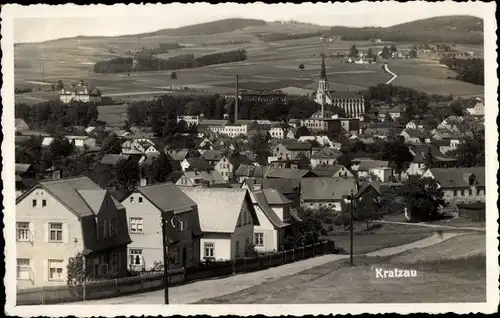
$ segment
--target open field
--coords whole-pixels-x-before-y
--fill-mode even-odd
[[[356,257],[354,267],[348,266],[348,260],[342,260],[324,264],[278,280],[268,282],[231,294],[199,301],[203,304],[217,304],[224,303],[241,304],[258,303],[262,304],[293,303],[368,303],[459,302],[486,302],[486,260],[482,243],[486,240],[484,235],[460,235],[435,245],[419,249],[409,250],[398,255],[378,258],[368,257]],[[381,279],[375,278],[375,270],[378,266],[387,269],[415,269],[418,273],[417,277]]]
[[[68,84],[81,79],[99,87],[104,95],[114,96],[118,99],[141,99],[151,95],[161,94],[164,89],[172,85],[189,87],[209,93],[219,93],[226,94],[234,91],[234,79],[237,72],[241,76],[241,88],[279,89],[290,87],[296,87],[300,89],[316,89],[322,53],[326,54],[326,66],[331,89],[357,91],[388,81],[390,76],[382,71],[381,63],[360,65],[340,63],[343,59],[331,56],[337,53],[347,54],[351,45],[355,44],[359,49],[365,51],[371,47],[375,53],[388,43],[355,42],[338,40],[332,44],[322,42],[316,37],[302,39],[272,42],[261,42],[255,35],[261,33],[280,32],[293,29],[295,33],[324,30],[324,27],[301,25],[283,25],[277,24],[272,28],[268,26],[255,26],[233,32],[210,35],[177,37],[173,36],[125,37],[94,39],[68,39],[35,44],[23,44],[15,47],[15,87],[30,87],[35,89],[61,80]],[[146,72],[126,74],[97,74],[93,72],[93,65],[96,61],[125,55],[126,51],[138,49],[142,47],[151,48],[166,42],[189,44],[190,47],[172,50],[163,57],[192,53],[198,55],[243,48],[247,51],[249,57],[246,61],[181,70],[177,70],[178,78],[173,84],[169,78],[171,71]],[[430,93],[461,95],[483,94],[483,87],[446,78],[454,73],[439,64],[436,56],[421,54],[417,60],[394,60],[388,61],[390,69],[399,76],[392,84],[407,86]],[[16,102],[34,103],[57,97],[57,92],[36,92],[16,96]],[[236,41],[244,40],[250,43],[228,45],[214,45],[209,43],[218,43],[231,40]],[[469,45],[462,48],[481,55],[482,47]],[[400,50],[406,50],[411,43],[395,43]],[[297,66],[303,62],[305,70],[300,71]],[[124,97],[120,95],[126,93],[136,94]]]

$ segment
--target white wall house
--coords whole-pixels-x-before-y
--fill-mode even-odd
[[[249,194],[247,189],[235,188],[211,188],[181,187],[182,191],[190,197],[193,201],[197,203],[201,230],[203,235],[200,241],[200,257],[201,261],[209,259],[212,260],[230,260],[245,257],[245,247],[253,242],[254,225],[260,225]]]
[[[71,144],[72,143],[75,147],[80,148],[82,148],[86,147],[91,148],[95,148],[96,146],[96,141],[94,138],[87,136],[65,136]]]
[[[86,85],[85,86],[81,80],[76,86],[69,89],[62,89],[60,93],[60,101],[67,104],[73,101],[87,102],[91,102],[100,103],[102,96],[100,90],[96,89],[89,90]]]
[[[67,285],[67,267],[69,259],[82,252],[86,261],[87,275],[92,276],[100,276],[109,273],[126,274],[126,250],[130,240],[128,234],[124,207],[110,195],[108,191],[103,189],[86,177],[40,182],[30,190],[22,194],[16,201],[16,242],[17,282],[18,288],[27,288],[37,286]]]
[[[162,248],[163,244],[161,222],[162,212],[170,218],[173,211],[173,219],[169,220],[167,231],[170,242],[171,267],[188,267],[196,265],[199,261],[199,224],[195,203],[177,187],[170,182],[137,188],[132,193],[122,200],[122,204],[127,208],[128,228],[132,242],[128,247],[127,266],[132,270],[150,270],[156,263],[163,263],[163,253]]]
[[[217,134],[218,134],[234,138],[235,137],[242,134],[243,135],[247,135],[248,133],[248,126],[247,124],[243,124],[241,125],[235,125],[213,126],[209,126],[208,129]]]

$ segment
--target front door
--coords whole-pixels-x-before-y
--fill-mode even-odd
[[[185,267],[186,267],[186,247],[185,244],[182,250],[182,266]]]

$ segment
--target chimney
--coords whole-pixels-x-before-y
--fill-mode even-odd
[[[235,123],[238,119],[238,115],[239,93],[239,86],[238,75],[236,75],[236,88],[235,103],[234,120]]]

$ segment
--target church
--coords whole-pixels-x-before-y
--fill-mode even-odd
[[[315,100],[321,107],[320,117],[326,118],[325,107],[327,105],[343,109],[346,115],[351,118],[361,118],[364,113],[365,108],[364,103],[364,96],[351,92],[338,92],[330,91],[329,88],[325,66],[324,55],[322,55],[322,61],[320,78],[319,82],[319,86],[315,94]]]

